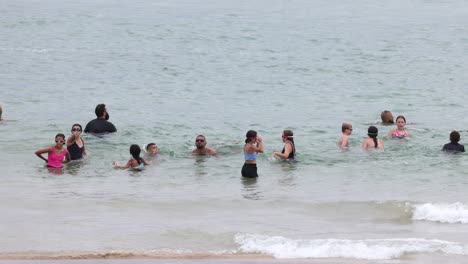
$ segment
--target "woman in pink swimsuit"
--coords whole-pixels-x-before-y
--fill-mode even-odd
[[[400,116],[397,117],[396,120],[397,129],[393,130],[392,129],[389,133],[389,136],[392,138],[402,139],[410,136],[408,132],[405,129],[406,121],[405,117],[400,115]]]
[[[60,133],[56,135],[55,140],[56,144],[50,147],[37,150],[35,153],[36,155],[47,163],[47,167],[54,168],[61,168],[63,167],[62,163],[67,163],[71,161],[70,155],[64,145],[66,142],[65,137],[64,135]],[[49,157],[45,158],[41,155],[44,154],[47,153]]]

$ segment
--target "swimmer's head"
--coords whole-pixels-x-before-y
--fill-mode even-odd
[[[55,141],[58,146],[58,144],[63,145],[65,142],[65,135],[61,133],[58,133],[55,137]]]
[[[82,130],[82,126],[79,124],[73,124],[72,127],[71,132],[75,132],[76,131],[81,132]]]
[[[107,120],[109,119],[109,115],[107,111],[106,106],[105,104],[98,104],[95,109],[95,113],[97,117],[98,118],[103,117]]]
[[[450,134],[450,139],[451,143],[458,143],[460,139],[460,135],[459,132],[455,131],[452,131]]]
[[[195,140],[195,145],[197,149],[203,149],[206,145],[206,140],[205,136],[201,135],[198,135]]]
[[[294,135],[292,130],[284,130],[282,136],[283,140],[287,140],[294,141]]]
[[[393,124],[394,122],[393,120],[394,118],[391,112],[387,110],[386,110],[381,113],[381,119],[383,124]]]
[[[368,129],[368,136],[372,138],[376,138],[378,135],[378,129],[374,126],[370,126]]]
[[[158,152],[158,148],[156,144],[154,143],[149,143],[146,147],[146,151],[151,154],[156,154]]]
[[[342,133],[349,132],[350,135],[352,131],[352,124],[350,123],[342,123]]]
[[[395,119],[395,120],[398,125],[399,121],[400,123],[403,122],[403,124],[406,124],[406,120],[404,116],[400,115]]]
[[[254,140],[257,136],[257,132],[253,130],[249,130],[246,134],[246,138],[245,143],[248,143]]]
[[[132,144],[130,147],[130,153],[134,159],[139,160],[140,155],[141,151],[140,147],[136,144]]]

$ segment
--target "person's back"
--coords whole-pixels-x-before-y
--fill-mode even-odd
[[[450,135],[450,140],[451,142],[446,144],[443,146],[442,151],[451,152],[465,152],[464,146],[463,145],[458,143],[460,139],[460,134],[456,131],[452,131]]]
[[[107,121],[109,119],[109,115],[105,105],[104,104],[100,104],[96,106],[95,113],[97,117],[96,119],[90,121],[86,126],[84,132],[87,133],[112,133],[118,131],[115,127],[111,122]]]

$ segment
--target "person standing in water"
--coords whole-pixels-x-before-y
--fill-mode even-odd
[[[456,131],[452,131],[450,134],[450,143],[445,144],[442,149],[442,151],[450,152],[454,153],[461,152],[465,152],[465,150],[464,145],[458,143],[460,140],[460,136],[459,132]]]
[[[342,134],[339,140],[338,141],[338,146],[342,149],[347,149],[349,146],[349,135],[351,135],[353,130],[352,125],[353,124],[347,123],[343,123],[342,126]]]
[[[84,141],[81,137],[82,130],[82,126],[79,124],[74,124],[72,127],[71,131],[72,135],[68,138],[67,143],[67,149],[70,154],[71,160],[77,160],[81,159],[85,156],[86,156],[85,142]]]
[[[95,109],[95,113],[97,117],[96,119],[89,121],[85,128],[84,132],[87,133],[94,133],[98,134],[105,133],[112,133],[118,131],[112,123],[108,121],[109,119],[108,109],[107,109],[105,104],[98,104]]]
[[[402,139],[410,136],[406,129],[405,130],[406,120],[404,116],[401,115],[397,117],[396,120],[397,129],[393,130],[392,129],[389,133],[389,136],[392,138]]]
[[[382,149],[384,148],[384,144],[382,140],[377,138],[378,134],[378,129],[374,126],[370,126],[368,129],[368,137],[370,138],[365,139],[362,143],[362,148],[365,149],[371,149],[373,148],[378,149],[376,148]]]
[[[292,130],[284,130],[282,135],[282,139],[284,143],[284,146],[281,152],[273,152],[271,156],[272,159],[276,157],[276,156],[281,158],[282,159],[294,160],[294,159],[296,152],[294,141],[293,132]]]
[[[52,168],[63,168],[63,163],[67,163],[71,161],[70,155],[67,150],[64,146],[65,142],[65,135],[60,133],[55,136],[55,140],[56,144],[50,147],[37,150],[35,153],[36,155],[47,163],[47,167]],[[49,157],[45,158],[41,155],[44,154],[47,153]]]
[[[205,136],[201,135],[198,135],[195,140],[195,147],[196,147],[192,152],[192,154],[197,155],[217,155],[216,151],[214,149],[206,147],[207,143]]]
[[[257,136],[257,132],[253,130],[249,130],[246,134],[245,146],[243,147],[244,153],[245,162],[242,168],[241,173],[243,177],[252,178],[258,177],[257,170],[256,161],[256,157],[257,153],[264,153],[264,147],[262,138]]]

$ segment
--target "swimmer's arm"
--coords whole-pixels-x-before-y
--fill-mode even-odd
[[[344,137],[339,141],[341,142],[340,145],[341,148],[347,148],[349,144],[348,143],[348,137]]]
[[[47,153],[49,153],[51,149],[52,148],[42,148],[44,149],[40,149],[35,152],[35,153],[38,157],[46,162],[48,162],[48,159],[44,158],[42,155],[42,154]]]
[[[252,148],[255,152],[262,153],[264,152],[264,148],[263,141],[261,138],[258,138],[257,141],[258,142],[257,146],[253,146],[252,144]]]
[[[113,163],[116,168],[123,169],[128,169],[131,165],[132,160],[129,160],[126,165],[122,166],[116,164],[118,163],[114,162]]]
[[[395,132],[395,130],[393,130],[389,131],[389,135],[388,133],[389,137],[393,137]]]
[[[67,140],[67,146],[69,146],[73,145],[73,144],[75,141],[75,135],[72,134]]]
[[[280,159],[287,159],[292,151],[292,149],[291,144],[286,144],[284,148],[285,148],[285,149],[284,153],[277,152],[273,152],[272,157],[276,157],[275,156],[282,158]]]
[[[67,150],[65,157],[65,161],[61,162],[64,163],[68,163],[72,160],[71,159],[69,152]]]
[[[86,150],[85,143],[84,139],[82,139],[83,145],[83,156],[87,156],[87,151]]]
[[[144,159],[143,158],[144,165],[150,165],[153,163],[149,161],[147,161]]]

